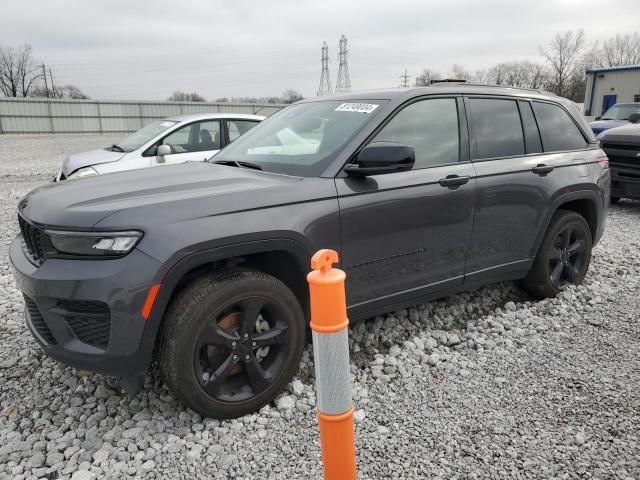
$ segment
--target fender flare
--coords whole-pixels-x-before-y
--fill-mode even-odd
[[[592,190],[579,190],[562,194],[555,198],[548,210],[543,223],[544,227],[539,230],[532,248],[530,257],[532,260],[536,257],[544,236],[548,229],[552,217],[558,209],[561,209],[562,205],[575,200],[589,200],[595,205],[596,225],[601,225],[603,212],[603,208],[601,200],[602,196],[598,191]],[[593,238],[597,238],[598,232],[592,232]]]
[[[311,256],[307,248],[296,240],[280,238],[276,239],[257,240],[239,243],[197,251],[186,256],[171,265],[163,265],[153,282],[161,285],[154,302],[143,333],[139,348],[146,362],[144,367],[148,369],[155,346],[156,339],[163,317],[176,286],[186,273],[196,267],[217,261],[239,256],[277,251],[284,251],[293,255],[299,266],[307,266]]]

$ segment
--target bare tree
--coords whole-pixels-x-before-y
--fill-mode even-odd
[[[517,87],[538,89],[545,88],[548,80],[548,74],[545,67],[540,64],[525,60],[523,61],[511,61],[498,64],[488,70],[487,79],[487,83],[498,85],[505,85]]]
[[[473,75],[468,71],[464,65],[457,64],[453,64],[451,70],[450,77],[454,79],[466,80],[471,81],[474,79]]]
[[[281,97],[281,99],[282,103],[289,104],[294,103],[304,98],[302,94],[296,90],[292,89],[286,89],[283,93]]]
[[[600,63],[606,67],[615,67],[629,65],[640,64],[640,36],[636,31],[635,33],[622,35],[618,34],[614,37],[603,42],[602,46],[599,50]]]
[[[436,80],[442,78],[440,73],[430,69],[424,69],[422,73],[416,77],[415,82],[415,86],[427,86],[431,84],[432,80]]]
[[[8,46],[4,47],[0,45],[0,93],[9,97],[26,97],[35,86],[37,82],[41,77],[39,71],[35,65],[32,55],[32,49],[28,44],[17,48]]]
[[[574,31],[557,32],[552,38],[549,44],[545,47],[540,46],[540,53],[546,60],[549,65],[550,71],[550,88],[557,94],[561,96],[567,96],[568,86],[574,76],[581,65],[581,60],[584,52],[585,44],[585,40],[584,31],[582,29]]]
[[[195,92],[189,93],[177,90],[166,100],[169,101],[181,101],[200,102],[204,102],[207,100],[202,96]]]
[[[39,84],[30,91],[29,96],[34,97],[64,98],[75,99],[89,99],[90,97],[80,90],[77,86],[71,85],[66,85],[60,87],[56,86],[52,89],[51,87],[47,88]]]

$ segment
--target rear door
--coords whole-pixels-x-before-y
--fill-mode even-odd
[[[252,128],[256,126],[259,122],[255,120],[241,119],[226,119],[225,122],[225,133],[223,137],[223,147],[236,140],[240,136],[248,131]]]
[[[441,97],[417,100],[403,107],[367,142],[395,142],[413,146],[417,155],[414,170],[364,178],[336,178],[341,215],[342,263],[348,274],[347,291],[349,306],[363,312],[376,306],[376,301],[390,303],[425,294],[462,284],[466,252],[471,232],[475,199],[475,183],[473,166],[468,159],[466,127],[462,100],[455,97]]]
[[[554,196],[566,186],[576,182],[576,178],[589,172],[584,160],[587,142],[566,111],[556,104],[510,98],[470,96],[464,99],[467,108],[470,132],[471,156],[476,168],[478,193],[474,226],[466,269],[466,283],[484,282],[512,277],[517,278],[526,272],[535,253],[536,241],[546,228],[545,224]]]

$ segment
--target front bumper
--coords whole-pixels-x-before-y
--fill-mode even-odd
[[[142,342],[146,324],[141,312],[152,280],[160,268],[160,263],[137,249],[121,259],[96,260],[47,259],[39,266],[32,264],[23,252],[20,236],[11,243],[9,254],[16,281],[25,298],[25,317],[28,328],[47,354],[65,364],[81,369],[103,373],[119,377],[134,377],[146,371],[151,357],[150,342]]]
[[[635,199],[640,199],[640,168],[625,166],[611,165],[611,195],[615,197],[621,197]]]

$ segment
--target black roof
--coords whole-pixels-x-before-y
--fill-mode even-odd
[[[384,100],[394,100],[432,94],[474,94],[495,95],[518,96],[530,98],[541,98],[552,99],[556,101],[567,101],[552,93],[539,90],[493,85],[484,85],[467,83],[442,82],[423,87],[380,89],[346,92],[338,93],[331,95],[320,97],[324,100]],[[308,101],[317,101],[319,97],[306,99]]]

